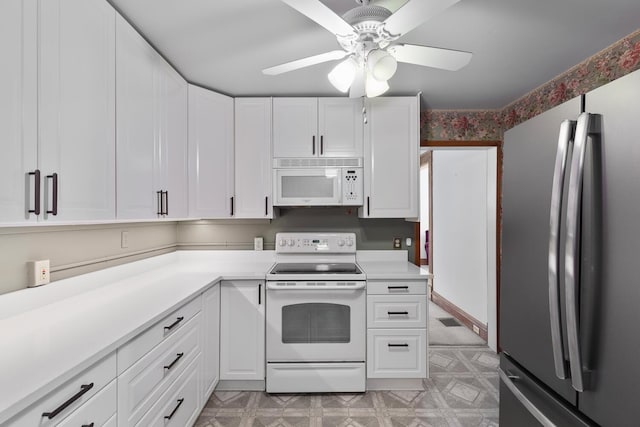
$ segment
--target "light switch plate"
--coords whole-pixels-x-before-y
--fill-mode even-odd
[[[50,282],[50,260],[40,260],[38,261],[32,261],[28,262],[28,286],[31,287],[41,286]]]

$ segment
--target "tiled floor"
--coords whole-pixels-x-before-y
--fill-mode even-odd
[[[227,426],[308,426],[312,427],[331,426],[401,427],[406,426],[498,426],[498,356],[491,350],[485,347],[435,347],[430,347],[430,378],[425,381],[425,391],[400,391],[368,392],[361,394],[305,394],[271,395],[261,392],[215,392],[202,412],[196,424],[197,427]]]

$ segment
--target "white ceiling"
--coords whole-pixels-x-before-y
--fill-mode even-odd
[[[425,107],[435,109],[469,109],[500,108],[637,29],[640,22],[640,0],[463,0],[401,38],[404,42],[473,52],[474,56],[468,66],[457,72],[444,71],[408,64],[399,64],[398,71],[389,82],[391,88],[387,95],[413,95],[422,90]],[[325,78],[334,63],[326,63],[276,76],[265,76],[260,72],[263,68],[339,48],[333,35],[312,21],[278,0],[110,0],[190,82],[234,96],[299,96],[303,95],[342,96]],[[340,14],[357,5],[355,0],[321,0]],[[397,7],[405,0],[385,0]]]

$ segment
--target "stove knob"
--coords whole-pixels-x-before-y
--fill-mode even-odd
[[[285,239],[281,239],[279,242],[279,246],[284,247],[286,245],[286,241]]]
[[[351,245],[352,247],[354,243],[352,239],[348,239],[350,240],[347,240],[346,245],[350,247]]]
[[[341,247],[345,245],[345,241],[341,239],[337,241],[337,243],[339,247]]]

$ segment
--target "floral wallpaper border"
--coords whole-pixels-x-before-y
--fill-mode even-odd
[[[640,29],[601,51],[515,101],[499,110],[429,110],[421,113],[420,127],[421,139],[436,141],[451,140],[502,140],[503,132],[553,107],[639,69],[640,69]]]

